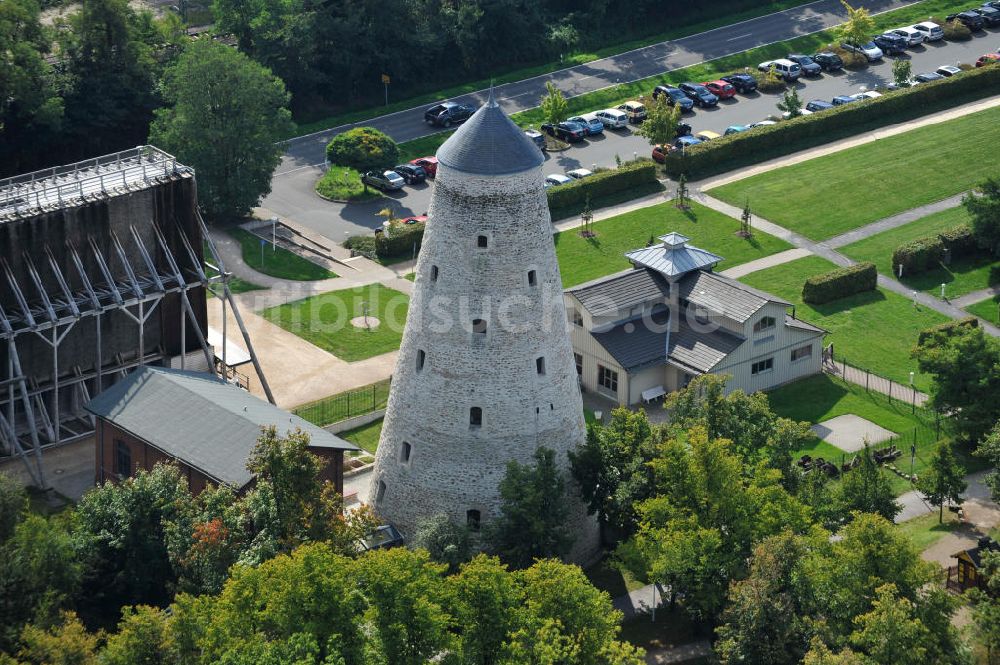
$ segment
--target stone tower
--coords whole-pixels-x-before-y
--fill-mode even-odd
[[[491,95],[489,101],[441,146],[429,217],[416,270],[416,279],[377,454],[369,499],[377,512],[411,538],[420,519],[442,512],[461,524],[486,525],[499,514],[499,485],[510,459],[529,465],[538,446],[554,449],[559,465],[568,472],[567,453],[585,440],[585,425],[541,169],[543,157],[536,145],[505,115]],[[572,528],[576,541],[571,557],[579,562],[590,557],[598,546],[597,522],[587,515],[573,483],[568,483]]]

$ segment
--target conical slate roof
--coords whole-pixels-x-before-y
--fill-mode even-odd
[[[539,167],[544,160],[539,148],[504,112],[496,102],[491,89],[488,101],[443,144],[437,152],[438,161],[453,170],[480,175],[500,175],[516,173]]]

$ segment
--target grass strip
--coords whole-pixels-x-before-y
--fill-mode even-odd
[[[335,278],[337,274],[294,253],[281,247],[276,247],[269,242],[243,229],[235,228],[229,231],[230,235],[240,243],[243,261],[250,267],[259,272],[276,278],[299,281],[311,281]]]

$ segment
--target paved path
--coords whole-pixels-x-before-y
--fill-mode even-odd
[[[1000,294],[1000,284],[995,286],[978,290],[949,300],[955,307],[964,308]]]
[[[720,273],[735,280],[747,274],[793,261],[811,255],[810,250],[803,248],[794,248],[729,268]]]
[[[931,214],[954,208],[960,205],[965,194],[961,193],[936,202],[915,208],[897,214],[871,223],[862,227],[828,239],[823,243],[832,248],[839,248],[850,244],[867,237],[908,224]]]
[[[969,474],[964,478],[968,485],[967,490],[961,495],[965,501],[966,512],[972,511],[976,516],[983,515],[992,520],[1000,520],[1000,507],[990,499],[990,491],[984,482],[986,475],[991,472],[987,470]],[[896,498],[904,508],[895,519],[896,524],[939,510],[936,506],[932,506],[924,500],[921,494],[914,489]]]
[[[888,396],[904,403],[923,407],[929,399],[928,395],[910,387],[844,363],[835,359],[833,362],[824,363],[824,371],[839,377],[844,380]]]

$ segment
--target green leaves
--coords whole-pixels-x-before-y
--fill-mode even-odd
[[[542,111],[547,122],[555,125],[563,121],[567,117],[568,109],[568,104],[561,91],[551,82],[546,82],[547,95],[542,98],[540,105]]]
[[[372,127],[358,127],[339,134],[330,141],[326,148],[326,158],[333,165],[347,166],[362,172],[392,168],[399,160],[399,150],[396,142],[380,131]]]
[[[673,142],[680,121],[682,110],[680,104],[668,105],[667,101],[668,97],[664,94],[659,96],[653,103],[647,106],[647,117],[634,132],[648,139],[651,145],[668,145]]]

